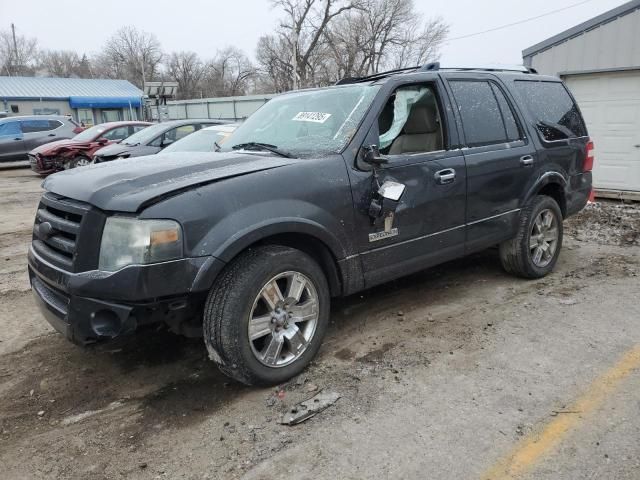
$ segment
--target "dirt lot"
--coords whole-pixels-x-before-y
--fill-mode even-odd
[[[40,181],[27,170],[0,171],[0,461],[2,478],[152,479],[275,478],[351,479],[370,478],[431,478],[640,479],[640,348],[640,207],[610,203],[594,204],[566,224],[565,246],[555,274],[538,281],[517,280],[502,272],[492,249],[334,303],[331,327],[318,359],[303,375],[276,389],[247,388],[227,381],[207,359],[201,341],[178,338],[159,330],[147,330],[118,343],[83,350],[70,344],[48,326],[33,304],[24,268]],[[303,424],[291,427],[278,424],[283,412],[320,390],[338,392],[342,397],[331,407]]]

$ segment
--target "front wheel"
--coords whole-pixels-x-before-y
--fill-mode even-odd
[[[87,157],[83,155],[78,155],[70,159],[65,160],[63,163],[63,169],[66,170],[79,167],[84,166],[91,164],[91,160]]]
[[[320,346],[328,323],[330,302],[328,284],[321,268],[310,256],[296,249],[276,245],[253,248],[245,252],[227,266],[212,288],[206,301],[203,326],[205,343],[211,357],[225,374],[247,385],[271,385],[281,383],[300,373],[315,356]]]
[[[561,249],[563,238],[563,219],[561,211],[556,201],[550,197],[542,195],[536,197],[522,210],[520,224],[516,237],[500,244],[500,257],[503,268],[508,272],[526,278],[541,278],[552,271],[557,261]]]

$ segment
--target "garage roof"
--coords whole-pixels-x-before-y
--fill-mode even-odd
[[[611,10],[545,40],[522,51],[523,58],[528,57],[561,43],[569,39],[582,34],[587,31],[614,20],[620,17],[628,14],[640,8],[640,0],[634,0],[623,4]]]
[[[31,99],[67,99],[71,97],[128,98],[135,98],[140,99],[143,95],[142,91],[126,80],[96,79],[61,78],[31,77],[14,77],[0,76],[0,99],[24,100]]]

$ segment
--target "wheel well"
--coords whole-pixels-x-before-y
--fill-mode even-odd
[[[342,294],[343,288],[339,268],[336,260],[328,247],[321,241],[311,235],[299,233],[284,233],[266,237],[256,242],[248,247],[249,248],[261,245],[279,245],[286,246],[297,249],[304,252],[313,258],[321,267],[327,279],[330,289],[331,296],[338,296]]]
[[[545,195],[550,197],[554,199],[558,204],[562,213],[563,217],[566,217],[566,202],[565,193],[563,188],[560,184],[556,183],[549,183],[542,188],[538,193],[538,195]]]

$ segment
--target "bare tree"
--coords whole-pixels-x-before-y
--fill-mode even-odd
[[[293,89],[293,63],[291,57],[291,52],[290,43],[286,41],[284,37],[273,35],[266,35],[259,39],[256,51],[256,57],[259,68],[257,85],[257,89],[265,93],[279,93]]]
[[[247,92],[250,78],[255,75],[256,71],[254,66],[245,54],[238,48],[231,46],[220,51],[216,54],[215,58],[207,63],[205,78],[205,88],[208,94],[214,96],[229,96],[242,95]]]
[[[40,68],[46,70],[48,76],[59,77],[80,77],[81,75],[80,71],[81,59],[77,53],[73,51],[61,50],[50,50],[41,52]]]
[[[307,86],[314,84],[314,66],[318,66],[315,57],[322,48],[324,35],[331,22],[343,13],[358,7],[360,0],[271,0],[271,4],[282,9],[284,16],[276,34],[278,38],[271,41],[272,45],[284,47],[290,51],[288,55],[290,67],[285,67],[292,72],[292,87]]]
[[[168,57],[167,68],[167,73],[170,78],[178,82],[178,97],[182,99],[192,98],[203,95],[202,85],[201,82],[205,74],[205,67],[201,60],[195,52],[174,52]]]
[[[152,80],[158,76],[160,69],[160,63],[162,59],[162,52],[160,44],[155,35],[141,31],[132,26],[128,26],[120,29],[108,40],[102,52],[95,60],[100,64],[100,69],[108,75],[126,79],[138,86],[142,87],[145,81]]]
[[[15,40],[12,31],[0,31],[0,69],[2,75],[17,76],[33,76],[37,67],[38,51],[37,39],[15,34]]]
[[[440,47],[446,38],[448,27],[442,19],[438,18],[424,22],[420,14],[415,11],[413,0],[363,0],[362,8],[349,12],[333,24],[325,34],[338,77],[345,76],[361,76],[374,73],[386,69],[418,65],[437,59]]]

